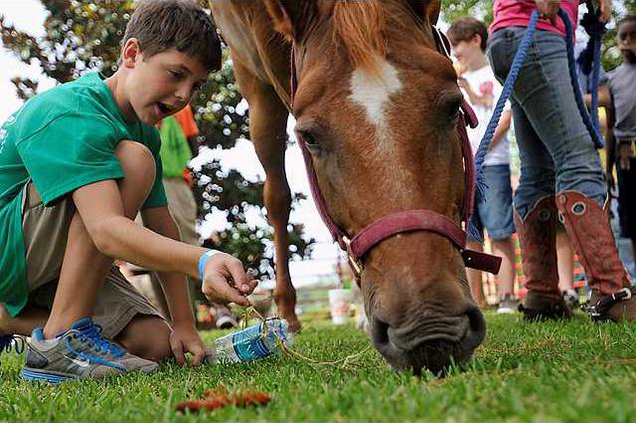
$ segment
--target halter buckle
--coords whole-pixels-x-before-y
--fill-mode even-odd
[[[350,266],[354,272],[356,277],[358,277],[361,275],[363,268],[363,264],[359,259],[355,259],[354,255],[353,255],[350,247],[351,245],[351,240],[347,237],[343,235],[342,240],[346,247],[347,258]]]

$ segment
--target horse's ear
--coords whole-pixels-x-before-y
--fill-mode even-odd
[[[407,0],[407,2],[412,9],[418,17],[423,18],[427,18],[432,25],[436,25],[439,17],[441,5],[441,0]]]
[[[285,35],[288,39],[298,41],[305,35],[306,29],[310,26],[313,21],[330,12],[333,7],[333,1],[319,0],[266,0],[265,3],[267,10],[274,22],[276,30]]]

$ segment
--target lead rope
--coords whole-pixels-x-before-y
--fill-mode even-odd
[[[520,70],[525,61],[528,49],[534,35],[539,15],[536,9],[532,14],[525,34],[521,42],[512,64],[501,93],[488,125],[487,129],[481,141],[475,156],[477,179],[477,191],[480,196],[484,197],[486,188],[483,176],[483,166],[485,157],[488,152],[491,141],[498,124],[506,102],[511,94]],[[599,127],[597,110],[598,106],[598,98],[597,93],[600,68],[600,38],[603,34],[598,29],[594,30],[590,40],[594,45],[594,63],[592,97],[592,113],[595,118],[591,119],[586,107],[579,87],[574,54],[574,45],[572,33],[572,24],[568,16],[563,10],[559,9],[558,14],[565,23],[566,43],[569,73],[578,109],[585,125],[589,132],[596,147],[601,149],[604,143]],[[589,11],[589,16],[593,15],[593,11]]]

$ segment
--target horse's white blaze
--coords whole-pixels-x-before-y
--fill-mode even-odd
[[[380,137],[388,136],[385,132],[387,128],[385,116],[387,107],[391,101],[391,97],[402,90],[403,84],[399,77],[397,69],[390,63],[383,59],[378,57],[378,66],[379,72],[374,73],[365,69],[359,68],[352,73],[351,80],[351,92],[350,99],[355,103],[363,107],[370,123],[377,126]]]

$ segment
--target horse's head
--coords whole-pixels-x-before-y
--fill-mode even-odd
[[[428,209],[446,216],[459,225],[465,189],[461,145],[456,127],[462,98],[451,62],[437,51],[431,28],[439,12],[439,0],[336,1],[318,0],[268,0],[267,7],[279,31],[285,33],[295,46],[295,69],[298,81],[293,107],[297,121],[296,132],[307,144],[329,215],[347,234],[354,236],[369,224],[392,213],[416,209]],[[361,285],[373,342],[385,358],[397,369],[427,367],[436,373],[452,361],[466,361],[485,336],[485,321],[471,298],[460,253],[447,238],[431,232],[417,231],[393,236],[376,245],[363,259]]]

